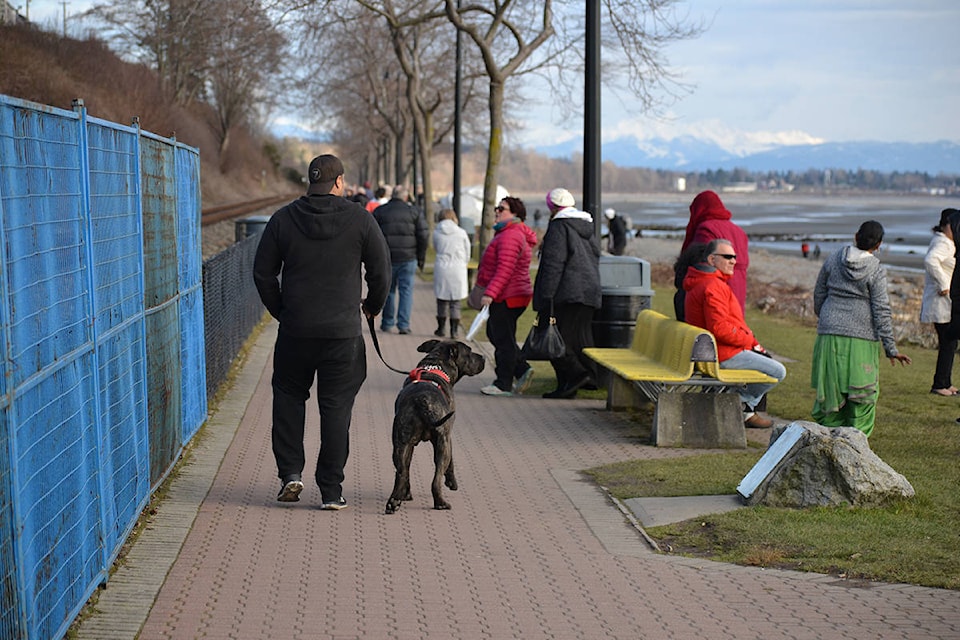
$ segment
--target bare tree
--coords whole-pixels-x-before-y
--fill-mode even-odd
[[[108,24],[113,30],[105,35],[122,53],[148,63],[156,70],[163,92],[177,104],[184,105],[196,98],[204,90],[204,80],[209,67],[208,37],[216,22],[215,17],[209,9],[212,3],[202,0],[112,0],[95,5],[86,14]]]
[[[337,13],[310,11],[305,30],[315,38],[311,57],[327,59],[336,52],[350,50],[349,60],[338,57],[337,67],[316,74],[314,94],[328,107],[324,114],[334,116],[342,148],[352,148],[359,158],[371,150],[383,161],[383,141],[390,139],[390,160],[402,168],[394,173],[398,182],[406,182],[413,159],[407,154],[406,142],[415,133],[422,175],[427,220],[433,224],[432,150],[452,132],[454,117],[453,83],[454,32],[445,18],[438,0],[431,5],[413,1],[405,3],[358,0],[354,5],[357,11],[341,5]],[[476,68],[467,78],[463,109],[467,114],[477,110],[475,80],[481,76]],[[473,116],[471,125],[481,128],[484,118]],[[384,50],[392,50],[393,55],[384,56]]]
[[[479,50],[489,82],[488,108],[489,116],[489,131],[487,165],[484,182],[484,199],[478,249],[482,252],[493,237],[493,210],[502,151],[504,118],[505,83],[509,77],[521,71],[524,65],[539,48],[549,41],[555,32],[552,0],[526,3],[509,0],[499,0],[488,6],[483,3],[471,3],[459,9],[456,0],[444,0],[445,11],[449,20],[472,40]]]
[[[583,3],[577,0],[476,0],[458,7],[457,0],[444,0],[447,18],[472,41],[480,51],[489,81],[489,107],[490,129],[487,169],[484,184],[484,202],[480,240],[481,252],[492,236],[493,208],[503,140],[505,83],[513,76],[536,71],[557,77],[554,87],[572,87],[569,74],[582,70]],[[607,29],[608,56],[607,69],[629,75],[628,85],[645,110],[656,104],[659,89],[671,88],[672,77],[663,58],[663,48],[670,42],[696,35],[700,31],[695,27],[688,27],[673,9],[679,0],[587,0],[603,2]]]
[[[270,78],[279,72],[284,43],[283,37],[259,5],[241,0],[215,0],[211,2],[220,13],[230,16],[230,20],[211,33],[209,40],[210,71],[208,77],[209,94],[214,106],[217,119],[212,127],[219,143],[219,150],[222,160],[228,148],[231,130],[239,124],[248,124],[258,103],[270,103],[270,98],[266,91]]]

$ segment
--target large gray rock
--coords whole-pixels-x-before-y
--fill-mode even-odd
[[[772,469],[750,497],[748,503],[780,507],[838,506],[881,506],[895,499],[913,497],[915,492],[911,484],[882,460],[870,449],[867,438],[861,431],[850,427],[828,428],[812,422],[798,421],[791,424],[801,426],[804,431],[797,441]],[[772,445],[789,425],[774,428],[770,443]]]

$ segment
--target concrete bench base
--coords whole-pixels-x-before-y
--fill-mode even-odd
[[[747,448],[746,436],[739,394],[726,392],[722,393],[660,393],[654,414],[653,437],[657,447],[722,448]]]

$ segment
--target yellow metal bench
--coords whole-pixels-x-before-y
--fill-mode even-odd
[[[655,403],[654,436],[658,446],[746,446],[746,441],[738,392],[743,385],[751,383],[776,383],[775,379],[754,370],[720,369],[715,338],[711,333],[701,328],[672,319],[648,308],[638,315],[633,342],[629,348],[587,348],[584,353],[610,372],[608,387],[607,409],[620,409],[638,406],[645,398]]]

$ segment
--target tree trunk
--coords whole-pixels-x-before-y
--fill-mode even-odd
[[[501,162],[503,115],[504,85],[502,81],[491,80],[489,87],[489,98],[488,102],[490,122],[490,130],[488,146],[488,153],[484,183],[484,195],[479,238],[479,251],[477,255],[481,255],[493,237],[493,210],[496,203],[498,170]]]
[[[424,112],[416,127],[417,135],[418,149],[423,169],[422,176],[424,199],[424,212],[430,231],[431,239],[435,223],[432,180],[431,172],[432,160],[432,142],[434,130],[432,113]],[[413,186],[415,196],[416,185]]]

